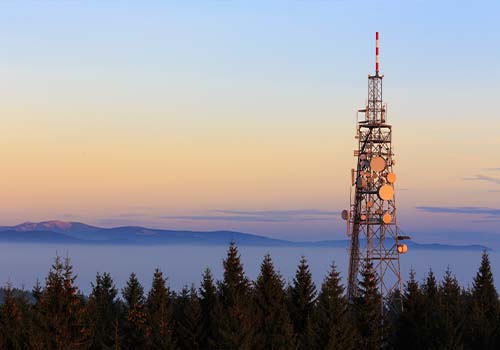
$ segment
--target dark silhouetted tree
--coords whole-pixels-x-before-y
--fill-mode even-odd
[[[132,350],[147,349],[147,343],[146,336],[147,332],[145,302],[144,291],[142,286],[133,272],[129,278],[125,287],[122,292],[123,297],[125,301],[125,318],[123,335],[123,347],[128,350]]]
[[[198,296],[194,284],[190,289],[184,287],[176,302],[176,310],[175,314],[176,326],[176,342],[181,350],[196,350],[201,349],[200,342],[202,330],[202,313]]]
[[[209,268],[206,268],[203,274],[201,286],[199,290],[201,311],[202,313],[202,331],[200,343],[201,348],[209,350],[216,349],[215,345],[216,343],[216,334],[217,320],[215,316],[217,301],[217,292],[211,272]]]
[[[218,301],[215,314],[218,322],[216,341],[216,347],[219,349],[239,349],[243,350],[251,348],[252,332],[251,305],[249,302],[250,298],[250,283],[246,277],[243,268],[237,248],[234,242],[230,243],[226,258],[223,262],[224,272],[222,281],[218,283]]]
[[[500,345],[500,304],[498,298],[498,294],[495,288],[488,253],[484,250],[482,258],[481,264],[473,282],[473,287],[470,294],[467,316],[467,327],[466,332],[467,336],[466,349],[498,349]]]
[[[107,273],[101,274],[97,273],[95,283],[92,284],[92,290],[90,294],[86,309],[87,320],[88,344],[88,349],[111,349],[116,346],[117,338],[115,332],[116,324],[119,320],[119,305],[117,297],[118,291],[113,282],[111,275]]]
[[[441,349],[444,345],[443,337],[441,333],[444,326],[443,318],[440,312],[440,303],[436,278],[432,270],[430,270],[421,288],[422,290],[423,306],[420,312],[421,312],[424,318],[423,322],[424,328],[421,336],[422,338],[424,348],[429,349]]]
[[[25,331],[26,326],[22,308],[19,304],[18,298],[14,294],[14,290],[9,282],[3,290],[3,304],[0,305],[0,348],[7,350],[15,350],[27,348],[28,344],[26,340],[27,335]]]
[[[354,307],[356,318],[356,322],[359,334],[359,348],[370,350],[381,349],[385,345],[385,341],[384,337],[386,333],[384,329],[386,326],[382,316],[382,298],[377,288],[378,284],[377,278],[371,261],[364,261],[360,282],[358,280],[358,297],[356,298]]]
[[[283,281],[279,273],[275,271],[270,255],[265,256],[261,266],[260,273],[254,285],[254,298],[253,298],[256,315],[255,320],[255,325],[254,348],[259,349],[293,349],[295,345],[293,331],[293,327],[287,311]]]
[[[294,331],[297,338],[297,348],[307,350],[311,348],[311,342],[314,338],[311,320],[314,309],[316,294],[316,287],[313,281],[311,273],[305,257],[302,257],[299,263],[293,282],[288,291],[288,307],[291,319],[293,320]]]
[[[174,349],[174,344],[172,335],[173,331],[172,318],[172,300],[171,293],[166,284],[166,280],[163,276],[162,272],[157,268],[154,272],[152,286],[147,299],[147,310],[149,334],[148,339],[149,347],[155,349],[164,349],[169,350]]]
[[[27,348],[34,350],[40,350],[46,348],[45,340],[46,326],[43,322],[42,298],[43,294],[43,288],[38,278],[32,290],[32,295],[35,301],[34,305],[30,309],[31,313],[29,335],[28,339],[29,347]]]
[[[415,278],[415,272],[411,269],[409,281],[406,283],[403,294],[403,310],[400,315],[396,328],[395,341],[395,348],[414,350],[424,349],[425,339],[423,339],[425,332],[425,318],[423,313],[424,307],[424,300],[418,283]]]
[[[36,316],[39,336],[36,341],[51,349],[78,349],[83,347],[84,343],[84,330],[83,326],[84,314],[84,307],[82,299],[75,284],[76,277],[73,273],[69,258],[63,260],[57,256],[46,279],[45,287],[41,290],[36,290],[35,292],[38,303],[36,310],[37,314]]]
[[[330,271],[323,281],[319,294],[316,307],[313,318],[314,340],[314,347],[311,348],[329,350],[344,349],[346,350],[355,349],[357,344],[357,336],[356,331],[353,325],[353,320],[348,309],[348,303],[344,294],[344,287],[341,283],[340,273],[336,270],[335,264],[332,263]]]
[[[456,278],[448,268],[445,273],[443,280],[438,289],[440,306],[439,311],[441,316],[443,327],[441,331],[442,345],[442,349],[457,350],[463,349],[463,328],[465,320],[464,305],[464,296]]]

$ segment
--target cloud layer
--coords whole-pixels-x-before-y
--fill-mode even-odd
[[[208,215],[179,215],[171,216],[167,215],[159,217],[162,219],[185,220],[194,221],[192,220],[211,221],[225,221],[248,222],[279,222],[302,221],[315,221],[330,220],[341,213],[337,211],[326,211],[314,209],[300,209],[296,210],[214,210]]]
[[[500,185],[500,178],[497,178],[489,176],[478,174],[480,175],[474,175],[476,176],[472,177],[463,178],[463,180],[472,181],[482,181]]]
[[[500,167],[495,167],[491,168],[485,168],[482,170],[489,171],[500,171]]]
[[[417,206],[416,209],[424,212],[431,213],[440,213],[455,214],[478,215],[484,216],[487,218],[496,218],[500,217],[500,209],[496,208],[482,207],[474,207],[470,206],[458,207],[449,207],[427,206]]]

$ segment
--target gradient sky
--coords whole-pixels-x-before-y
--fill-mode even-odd
[[[106,226],[135,224],[166,228],[201,229],[231,229],[295,240],[345,238],[344,224],[337,213],[349,204],[350,169],[354,166],[355,111],[366,103],[367,74],[373,71],[374,33],[380,31],[381,71],[385,74],[384,95],[393,129],[396,155],[398,218],[401,228],[419,241],[452,241],[456,239],[487,243],[488,237],[500,237],[500,113],[498,107],[500,92],[500,6],[498,2],[446,1],[351,1],[317,0],[287,1],[204,1],[136,2],[114,1],[0,3],[0,22],[0,222],[5,225],[51,219],[79,221]]]

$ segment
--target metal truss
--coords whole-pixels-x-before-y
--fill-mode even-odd
[[[395,175],[393,171],[394,161],[394,155],[392,147],[392,126],[386,123],[386,107],[382,99],[382,76],[377,73],[373,76],[369,75],[368,80],[368,102],[365,108],[358,111],[364,114],[364,119],[357,122],[357,131],[356,138],[358,142],[357,148],[354,152],[357,162],[356,169],[352,169],[352,186],[354,190],[351,199],[350,211],[344,213],[344,217],[347,221],[347,232],[351,239],[347,293],[350,301],[358,296],[358,283],[363,263],[371,260],[377,277],[378,287],[384,301],[381,306],[381,311],[385,310],[384,304],[398,291],[402,290],[402,284],[400,270],[400,254],[406,252],[407,247],[399,242],[406,237],[398,234],[396,203],[394,191]]]

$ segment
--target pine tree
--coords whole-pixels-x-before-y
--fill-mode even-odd
[[[71,348],[76,349],[83,348],[86,342],[84,324],[85,304],[83,296],[76,285],[76,280],[77,276],[73,272],[73,267],[68,256],[63,261],[63,283],[64,299],[67,309],[69,336],[68,340],[70,341]]]
[[[379,350],[384,346],[385,342],[384,338],[385,334],[383,327],[385,326],[382,314],[382,298],[377,287],[377,278],[375,274],[372,262],[369,259],[364,262],[361,279],[358,283],[358,296],[355,302],[355,311],[358,330],[360,336],[359,341],[360,341],[359,348],[370,350]]]
[[[176,311],[176,335],[177,343],[181,350],[195,350],[202,349],[200,343],[202,328],[202,313],[198,296],[194,285],[189,289],[185,286],[177,300]]]
[[[43,287],[40,282],[38,278],[37,278],[34,286],[32,290],[32,294],[37,304],[38,303],[42,300],[41,299],[43,292]]]
[[[403,306],[403,291],[398,288],[396,288],[387,294],[384,307],[384,315],[383,319],[384,325],[383,331],[386,333],[383,336],[385,341],[384,348],[390,349],[394,348],[396,340],[398,322],[402,316]]]
[[[200,344],[202,349],[212,350],[217,348],[215,347],[216,331],[216,324],[217,320],[215,314],[217,303],[217,292],[210,269],[206,268],[202,277],[202,282],[199,290],[200,298],[200,303],[202,315],[202,330]]]
[[[463,349],[463,328],[465,320],[465,316],[463,312],[464,308],[463,296],[460,287],[456,278],[448,268],[445,273],[443,280],[438,289],[439,295],[439,302],[440,306],[439,310],[442,318],[444,327],[441,332],[443,349],[456,350]]]
[[[45,349],[49,346],[45,342],[46,325],[43,320],[43,313],[42,303],[43,289],[42,285],[38,279],[37,279],[31,293],[35,301],[35,302],[29,310],[31,315],[30,320],[30,326],[28,330],[28,334],[27,341],[29,345],[27,348],[34,350],[40,350]]]
[[[255,330],[256,330],[254,348],[261,349],[293,349],[295,344],[293,333],[293,327],[286,308],[285,293],[283,289],[284,284],[279,273],[275,271],[273,263],[269,254],[265,256],[261,266],[260,273],[255,282],[254,289],[254,305],[256,309]]]
[[[57,256],[47,277],[45,286],[38,296],[39,302],[39,306],[35,309],[37,313],[36,318],[38,327],[39,337],[33,337],[33,339],[41,343],[46,347],[52,349],[78,349],[83,347],[84,343],[83,337],[84,333],[83,325],[84,307],[83,301],[75,284],[76,277],[73,273],[69,258],[63,260]]]
[[[424,327],[422,336],[422,340],[426,349],[442,349],[444,345],[443,339],[441,332],[444,327],[444,320],[440,312],[440,307],[438,289],[438,285],[434,274],[432,270],[430,270],[422,286],[423,306],[421,312],[424,318],[423,323]]]
[[[250,349],[252,337],[251,306],[249,303],[250,295],[250,283],[245,275],[238,251],[234,242],[230,243],[226,258],[223,262],[224,272],[223,279],[218,285],[218,301],[215,313],[218,323],[216,341],[216,345],[217,349]]]
[[[124,330],[123,347],[128,350],[147,349],[146,338],[146,333],[147,329],[146,324],[146,319],[144,291],[142,286],[133,272],[129,278],[125,287],[122,292],[125,301],[126,321],[125,319]]]
[[[403,310],[397,322],[395,340],[395,348],[414,350],[424,349],[426,345],[424,337],[425,337],[425,318],[423,314],[424,306],[424,299],[418,283],[415,277],[415,272],[411,269],[409,281],[406,283],[403,295]]]
[[[497,292],[494,285],[488,253],[485,250],[482,255],[482,259],[480,267],[473,282],[467,316],[467,343],[466,347],[469,349],[497,349],[500,345],[500,304]]]
[[[353,321],[348,309],[348,304],[344,294],[344,287],[341,283],[340,273],[336,270],[335,264],[332,263],[330,271],[324,280],[318,297],[316,309],[313,318],[314,340],[314,349],[336,350],[339,349],[350,350],[356,348],[356,331],[352,325]]]
[[[109,273],[101,274],[97,273],[95,284],[92,284],[92,291],[89,297],[86,309],[87,320],[88,344],[88,349],[112,349],[116,344],[115,326],[119,319],[119,304],[117,298],[118,292]]]
[[[151,291],[148,293],[147,304],[149,344],[150,348],[157,349],[164,349],[169,350],[174,349],[174,344],[172,336],[173,329],[172,320],[172,303],[170,290],[166,284],[166,280],[163,276],[162,272],[157,268],[154,272]]]
[[[21,330],[22,344],[21,348],[25,349],[29,348],[30,342],[30,338],[33,327],[32,297],[28,291],[16,289],[14,294],[15,298],[16,305],[20,313],[22,318],[21,322],[22,328]]]
[[[305,257],[301,257],[291,288],[289,289],[288,308],[290,312],[291,319],[293,320],[294,331],[298,341],[298,349],[308,350],[311,346],[311,333],[313,332],[311,323],[311,319],[314,309],[316,294],[316,287],[312,279],[311,273]]]
[[[0,349],[11,350],[23,349],[26,345],[23,331],[24,327],[23,320],[23,315],[18,305],[14,292],[10,283],[9,282],[3,290],[4,298],[3,303],[0,307]]]

